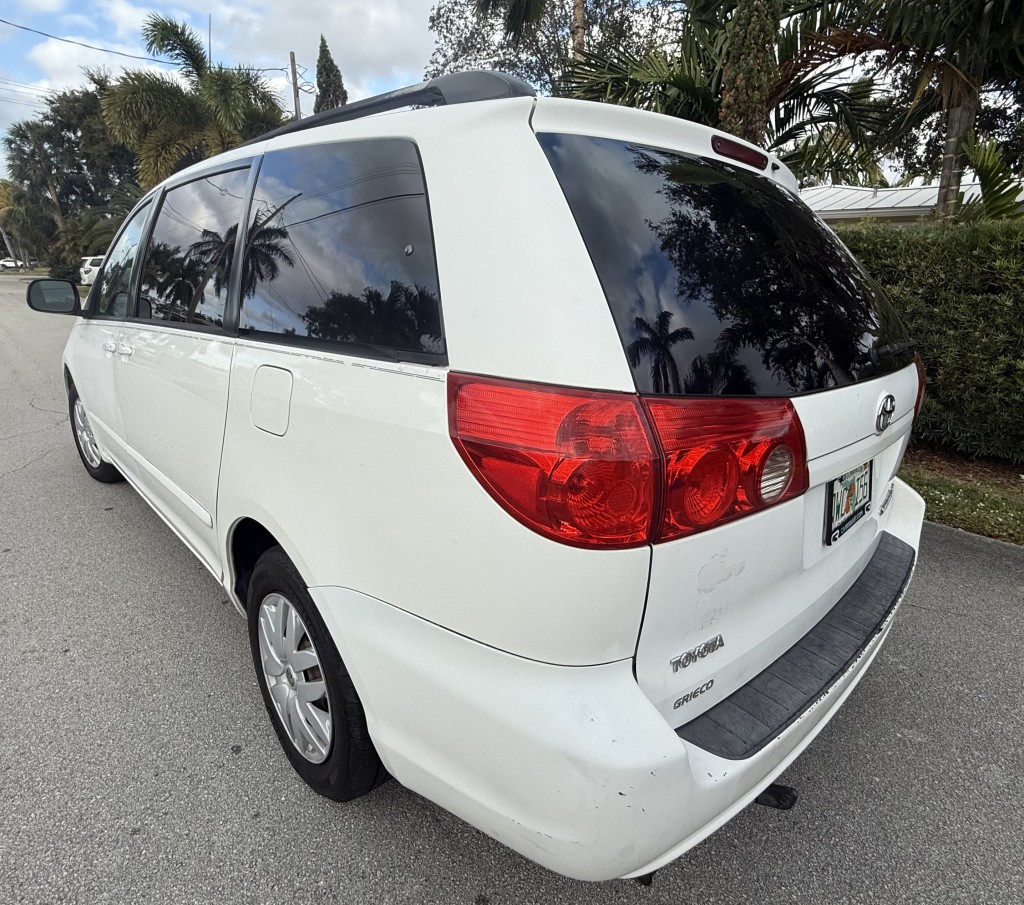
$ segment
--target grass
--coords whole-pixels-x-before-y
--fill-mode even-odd
[[[959,528],[974,533],[1024,545],[1024,467],[994,460],[961,458],[943,451],[920,447],[911,447],[900,470],[900,477],[921,494],[927,505],[926,517],[931,521]]]

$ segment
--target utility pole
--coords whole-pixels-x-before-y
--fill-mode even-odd
[[[301,119],[301,114],[299,92],[299,88],[297,80],[297,75],[295,54],[292,50],[290,53],[290,64],[292,88],[293,92],[294,110],[294,119],[297,121]]]

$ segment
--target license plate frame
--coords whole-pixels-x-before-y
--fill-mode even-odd
[[[827,547],[837,543],[850,529],[864,518],[871,510],[871,503],[873,476],[873,461],[870,460],[829,481],[827,485],[824,525],[824,541]]]

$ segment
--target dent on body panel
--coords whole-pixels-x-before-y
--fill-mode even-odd
[[[746,566],[745,556],[726,547],[711,555],[696,571],[696,591],[694,602],[699,614],[693,626],[694,637],[710,631],[719,624],[730,608],[730,604],[735,598],[735,581],[731,587],[730,582],[744,573]]]

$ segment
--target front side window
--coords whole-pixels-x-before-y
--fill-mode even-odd
[[[132,215],[109,253],[107,263],[103,273],[96,309],[97,314],[121,318],[126,316],[131,275],[146,219],[151,206],[148,201]]]
[[[382,139],[300,147],[267,153],[260,171],[251,210],[242,282],[240,329],[246,332],[349,345],[357,351],[388,357],[445,355],[433,242],[422,170],[415,145],[408,140]]]
[[[138,318],[218,327],[222,325],[238,227],[242,213],[249,170],[245,168],[204,177],[168,190],[161,204],[143,265],[138,312]]]

